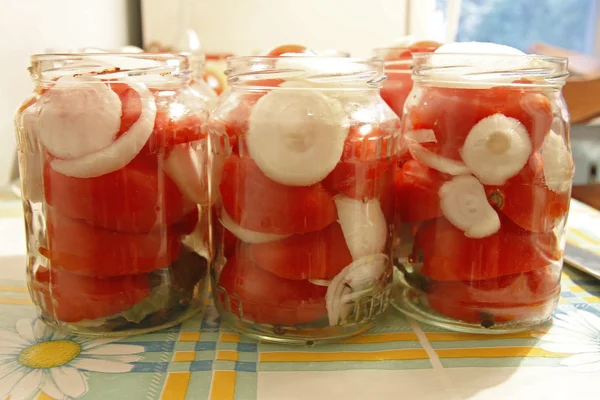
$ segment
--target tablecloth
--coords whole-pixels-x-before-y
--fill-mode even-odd
[[[0,399],[32,399],[41,400],[74,398],[86,400],[107,399],[149,400],[340,399],[561,399],[567,397],[578,399],[598,398],[600,377],[600,280],[567,267],[563,274],[561,300],[552,328],[548,330],[496,336],[454,333],[406,319],[390,308],[373,331],[338,343],[309,347],[268,344],[241,336],[221,326],[217,314],[209,301],[204,312],[178,326],[159,332],[135,337],[111,339],[86,339],[58,335],[37,319],[24,282],[25,246],[22,218],[19,201],[0,201]],[[587,232],[586,238],[598,246],[600,239]]]

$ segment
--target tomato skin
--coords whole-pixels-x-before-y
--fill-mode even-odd
[[[202,140],[206,138],[206,134],[202,132],[202,127],[205,122],[203,118],[197,115],[190,114],[179,117],[174,117],[168,108],[166,109],[158,109],[155,119],[155,123],[153,131],[143,149],[142,152],[153,153],[159,153],[170,147],[178,145]]]
[[[108,317],[119,313],[135,305],[150,295],[150,287],[148,275],[130,275],[107,278],[99,278],[79,275],[60,270],[38,267],[34,275],[31,289],[33,293],[34,302],[43,310],[60,321],[69,323]]]
[[[429,306],[440,313],[458,320],[485,325],[531,319],[546,315],[550,315],[554,307],[555,298],[559,295],[560,287],[558,279],[547,267],[520,274],[510,275],[483,281],[469,281],[437,282],[433,283],[427,296]]]
[[[443,215],[440,207],[439,190],[444,183],[449,180],[448,176],[428,167],[417,160],[410,160],[397,167],[395,187],[396,191],[396,211],[399,217],[402,222],[413,222],[429,220]]]
[[[175,184],[163,171],[156,162],[148,162],[140,157],[119,170],[93,178],[78,178],[66,176],[54,170],[48,161],[44,166],[44,191],[46,202],[65,216],[82,219],[92,225],[103,228],[125,232],[139,233],[146,232],[161,226],[170,225],[179,220],[192,208],[185,200]]]
[[[381,96],[391,109],[395,112],[398,117],[402,118],[405,103],[412,89],[413,85],[409,66],[408,68],[399,70],[393,69],[388,72],[388,81],[386,81],[380,91]]]
[[[534,152],[541,146],[545,137],[551,128],[553,116],[550,101],[546,95],[529,91],[525,89],[502,87],[486,89],[440,88],[421,88],[422,96],[417,104],[412,105],[406,118],[409,129],[433,129],[440,148],[440,155],[461,161],[460,151],[470,130],[482,119],[497,113],[517,119],[525,126],[531,138]]]
[[[268,53],[268,56],[274,57],[278,57],[283,54],[290,53],[300,54],[311,53],[306,46],[294,44],[288,44],[286,45],[282,45],[275,48]]]
[[[138,120],[141,114],[142,102],[139,94],[130,86],[124,83],[111,83],[110,86],[113,91],[118,95],[121,101],[122,107],[121,125],[117,137],[122,135],[129,130],[132,125]]]
[[[280,234],[285,235],[318,231],[328,226],[338,218],[333,197],[320,183],[314,185],[301,187],[286,186],[275,182],[266,177],[251,158],[232,155],[225,161],[219,187],[223,206],[233,221],[244,228],[258,232]]]
[[[334,194],[341,194],[356,199],[370,199],[377,198],[385,193],[393,179],[392,176],[394,172],[394,162],[391,158],[386,160],[366,161],[342,161],[338,163],[334,169],[322,182],[325,187]]]
[[[78,274],[99,277],[105,277],[143,273],[166,267],[177,258],[181,247],[181,236],[166,229],[153,231],[143,234],[121,233],[93,227],[80,220],[73,219],[62,215],[48,206],[46,211],[48,242],[48,249],[40,249],[47,258],[51,260],[52,267]]]
[[[338,273],[352,262],[352,257],[348,248],[339,223],[335,222],[326,228],[320,231],[303,234],[294,235],[281,240],[264,243],[243,245],[243,253],[256,265],[282,278],[299,280],[314,279],[322,279],[329,280],[334,278]]]
[[[490,204],[522,228],[532,232],[550,232],[564,220],[569,209],[569,193],[555,193],[546,186],[543,176],[543,169],[541,157],[534,155],[522,171],[501,186],[485,186],[486,192]]]
[[[432,279],[442,281],[473,281],[492,279],[502,276],[521,273],[543,268],[560,259],[562,255],[555,233],[535,234],[524,230],[505,217],[501,217],[501,228],[497,233],[481,239],[474,239],[466,237],[462,231],[455,227],[446,219],[442,217],[435,220],[425,222],[419,226],[415,240],[413,259],[422,258],[423,266],[421,273]]]
[[[242,257],[238,254],[229,258],[220,274],[218,287],[215,294],[216,299],[224,309],[231,312],[240,317],[240,308],[242,311],[243,317],[256,323],[292,325],[310,322],[326,316],[325,299],[326,287],[314,285],[305,280],[290,280],[281,278],[253,264],[250,260]],[[225,297],[229,299],[230,307],[227,307]],[[226,297],[220,288],[228,292]]]

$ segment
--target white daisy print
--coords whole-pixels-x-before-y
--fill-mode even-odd
[[[600,316],[592,312],[570,307],[556,313],[553,325],[547,333],[536,337],[542,339],[541,348],[547,351],[558,353],[574,354],[562,360],[561,364],[581,372],[595,372],[600,371]]]
[[[124,373],[133,370],[132,362],[139,361],[142,357],[136,354],[144,352],[144,347],[136,345],[113,344],[118,338],[86,340],[58,333],[38,319],[21,319],[16,324],[16,332],[0,329],[0,399],[21,400],[30,398],[41,392],[54,399],[60,400],[80,397],[88,391],[87,378],[83,371],[110,373]]]

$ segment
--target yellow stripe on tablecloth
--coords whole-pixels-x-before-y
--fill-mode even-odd
[[[349,361],[370,361],[393,360],[408,360],[427,359],[428,356],[424,349],[399,349],[397,350],[391,350],[368,352],[261,352],[259,355],[259,362],[326,362]]]
[[[219,350],[217,353],[217,360],[226,361],[238,361],[239,357],[239,355],[237,351],[233,350]]]
[[[600,302],[600,297],[596,296],[587,296],[583,298],[585,299],[584,300],[589,303],[596,303]]]
[[[33,303],[29,297],[16,297],[12,298],[6,297],[0,297],[0,304],[9,305],[29,305]]]
[[[24,293],[28,293],[28,290],[26,286],[10,286],[0,285],[0,292],[11,292]]]
[[[236,378],[236,371],[214,371],[213,376],[211,389],[210,394],[210,400],[234,400]]]
[[[582,248],[595,254],[600,255],[600,241],[582,232],[570,229],[568,232],[567,238],[567,242],[579,248]],[[570,234],[574,237],[569,237]]]
[[[578,293],[585,292],[585,289],[583,287],[576,285],[572,285],[568,287],[568,290],[571,292],[576,292]]]
[[[196,352],[192,351],[176,351],[174,355],[173,360],[175,362],[191,362],[195,360]]]
[[[498,347],[496,348],[473,348],[451,349],[437,349],[435,350],[439,358],[495,358],[518,357],[535,357],[558,358],[565,358],[567,355],[557,353],[549,352],[539,348],[531,347]]]
[[[196,342],[200,340],[200,332],[181,332],[179,336],[179,341],[182,342]]]
[[[509,334],[493,335],[474,334],[464,333],[424,333],[428,340],[433,341],[454,341],[477,340],[485,340],[508,339],[526,339],[533,338],[535,334],[543,333],[543,331],[528,331],[524,332],[514,333]]]
[[[410,332],[406,332],[402,333],[392,333],[370,334],[366,334],[347,339],[339,343],[350,344],[358,344],[379,343],[383,343],[399,341],[417,341],[418,337],[414,333]]]
[[[238,343],[240,340],[240,335],[236,333],[221,333],[220,336],[220,340],[221,342],[225,342]]]
[[[184,400],[186,396],[187,391],[191,375],[191,372],[169,372],[166,381],[160,400]]]
[[[55,399],[49,396],[43,392],[40,392],[36,398],[36,400],[55,400]],[[10,397],[9,398],[10,400]]]

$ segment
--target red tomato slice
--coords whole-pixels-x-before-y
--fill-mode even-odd
[[[244,254],[258,266],[282,278],[302,280],[311,279],[322,279],[329,280],[334,278],[338,273],[352,262],[352,257],[348,248],[339,223],[335,222],[328,227],[320,231],[303,234],[294,235],[284,239],[271,242],[255,244],[246,244],[243,248]]]
[[[400,128],[400,121],[397,119],[376,123],[360,122],[353,125],[349,129],[348,137],[345,142],[344,149],[341,157],[341,161],[382,161],[394,157],[397,152],[397,144],[396,140],[399,136]]]
[[[397,168],[396,177],[396,210],[402,222],[410,222],[423,221],[435,218],[441,216],[442,212],[440,207],[439,192],[440,187],[449,179],[446,175],[428,167],[417,160],[410,160]]]
[[[458,320],[490,327],[494,324],[508,322],[540,318],[551,314],[560,290],[559,281],[557,275],[551,273],[550,268],[542,268],[525,273],[505,276],[493,279],[478,281],[433,282],[427,297],[429,306],[440,313]]]
[[[166,267],[177,258],[181,247],[180,236],[167,230],[156,230],[143,234],[121,233],[93,227],[82,221],[63,216],[48,206],[46,212],[48,240],[48,249],[41,250],[46,257],[50,259],[53,267],[74,273],[99,277],[103,277],[143,273]]]
[[[505,217],[501,216],[501,228],[497,233],[481,239],[474,239],[466,237],[463,232],[455,227],[443,217],[420,225],[415,240],[414,259],[422,258],[423,266],[421,273],[435,280],[445,281],[468,280],[483,280],[496,278],[501,276],[521,273],[543,268],[560,259],[561,255],[558,241],[554,233],[536,234],[524,230]]]
[[[385,61],[406,60],[411,60],[414,53],[433,52],[443,44],[433,41],[419,41],[407,47],[399,47],[391,50],[387,52],[384,58]]]
[[[202,131],[202,127],[205,121],[201,116],[195,115],[174,116],[169,109],[159,109],[157,111],[154,129],[142,151],[152,153],[160,152],[167,148],[180,144],[198,141],[207,137]]]
[[[327,316],[325,304],[326,287],[314,285],[305,280],[294,280],[284,279],[252,264],[250,260],[235,255],[228,259],[220,275],[216,298],[223,308],[230,311],[240,317],[258,323],[289,325],[293,325],[310,322]],[[226,291],[227,296],[225,296],[221,288]],[[228,307],[226,298],[230,301]]]
[[[179,220],[194,206],[186,202],[177,187],[156,163],[139,159],[116,171],[94,178],[76,178],[63,175],[55,171],[47,161],[44,167],[44,188],[46,201],[58,211],[66,216],[83,219],[91,225],[113,230],[136,233],[147,232],[158,227],[169,225]]]
[[[70,323],[113,316],[137,304],[150,295],[150,287],[148,275],[133,275],[105,278],[99,278],[79,275],[55,269],[49,269],[39,266],[33,278],[32,286],[33,300],[45,312],[60,321]]]
[[[275,48],[268,53],[268,56],[272,56],[278,57],[282,55],[282,54],[291,53],[299,54],[312,53],[306,46],[294,44],[289,44],[285,45],[282,45]]]
[[[501,186],[487,186],[486,191],[490,203],[519,226],[526,230],[534,232],[550,232],[566,217],[569,207],[569,193],[558,194],[548,189],[544,181],[541,157],[534,155],[530,161],[520,173]]]
[[[531,137],[534,151],[540,147],[552,124],[553,115],[549,98],[545,95],[518,88],[498,87],[490,89],[434,88],[422,88],[423,96],[419,103],[413,107],[407,116],[411,129],[430,129],[434,130],[439,146],[441,155],[457,160],[461,160],[459,152],[470,130],[482,119],[497,113],[519,120],[527,129]]]
[[[357,199],[370,199],[377,198],[387,190],[393,180],[395,163],[390,159],[370,161],[343,161],[339,162],[332,172],[322,181],[323,185],[330,191],[335,194],[340,194]]]
[[[380,94],[383,99],[396,114],[398,116],[402,119],[404,106],[413,86],[411,75],[409,70],[405,70],[397,71],[393,70],[388,72],[388,80],[385,81],[383,86],[380,91]]]
[[[244,228],[258,232],[280,234],[284,235],[310,232],[321,230],[329,225],[337,219],[337,214],[333,197],[321,184],[303,187],[286,186],[275,182],[267,178],[251,158],[232,155],[224,163],[220,186],[220,192],[224,208],[233,221]]]
[[[241,93],[230,93],[228,101],[223,102],[223,107],[216,110],[211,117],[210,121],[207,125],[207,130],[213,140],[216,138],[216,152],[220,154],[228,154],[232,152],[236,154],[240,154],[238,142],[248,130],[248,122],[252,106],[263,96],[268,92],[264,91],[263,92]]]
[[[131,125],[136,122],[141,114],[142,101],[139,94],[127,84],[123,83],[111,83],[110,85],[112,89],[120,98],[122,106],[122,112],[120,129],[117,136],[120,136],[130,129]]]

